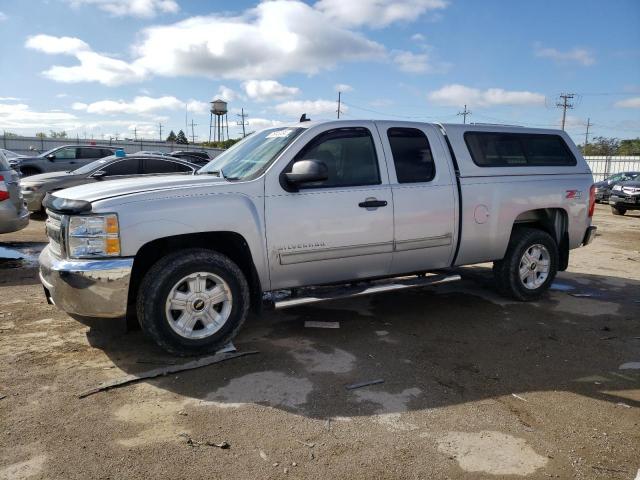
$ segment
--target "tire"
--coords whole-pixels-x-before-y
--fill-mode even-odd
[[[556,276],[559,262],[558,246],[554,239],[544,231],[532,228],[518,228],[513,231],[505,256],[502,260],[494,262],[493,271],[498,291],[503,295],[521,301],[529,301],[537,299],[548,289]],[[527,262],[529,262],[530,268],[526,269]],[[525,252],[529,254],[525,259]],[[522,278],[524,274],[526,278]]]
[[[625,215],[625,214],[627,210],[628,209],[624,208],[612,206],[611,208],[612,212],[612,214],[617,216],[620,215]]]
[[[22,177],[26,177],[38,174],[42,173],[38,170],[38,169],[30,167],[26,167],[19,170],[22,174]]]
[[[227,257],[214,251],[203,249],[184,249],[168,255],[157,261],[144,276],[139,288],[136,309],[141,328],[148,335],[163,349],[172,354],[182,356],[202,355],[216,351],[234,338],[246,319],[250,303],[249,287],[245,276],[236,264]]]

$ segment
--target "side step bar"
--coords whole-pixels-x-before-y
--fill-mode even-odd
[[[295,307],[325,301],[357,297],[380,293],[434,285],[458,281],[462,278],[457,274],[427,274],[426,276],[408,277],[404,277],[374,281],[363,284],[350,286],[313,287],[300,289],[300,296],[292,297],[274,301],[274,309],[281,309]]]

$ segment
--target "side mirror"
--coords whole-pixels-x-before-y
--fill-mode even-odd
[[[55,154],[51,153],[53,154],[46,155],[48,156],[46,158],[50,161],[54,161],[56,157]]]
[[[106,176],[106,172],[102,170],[98,170],[92,174],[92,177],[97,179],[101,179]]]
[[[285,176],[288,182],[293,185],[297,185],[310,182],[323,181],[328,179],[328,168],[326,164],[317,160],[310,159],[308,160],[302,160],[298,161],[293,164],[291,172],[285,173]]]

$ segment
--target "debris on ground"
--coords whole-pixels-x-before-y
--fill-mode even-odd
[[[144,372],[128,375],[124,377],[105,382],[97,387],[78,394],[78,398],[84,398],[99,392],[126,385],[144,379],[153,378],[187,370],[195,369],[243,356],[259,353],[258,351],[246,351],[248,352],[226,353],[219,353],[179,365],[173,365]]]
[[[622,402],[618,402],[617,404],[616,402],[616,406],[620,406],[624,408],[631,408],[631,406],[627,404]]]
[[[528,402],[528,400],[527,400],[521,396],[514,393],[512,393],[512,395],[513,397],[525,402]]]
[[[8,396],[4,394],[0,394],[0,400],[1,400],[7,397]]]
[[[373,380],[367,381],[351,384],[345,386],[346,389],[351,390],[367,386],[384,383],[384,379],[375,379]]]
[[[262,450],[260,450],[259,453],[260,457],[265,461],[268,461],[268,457],[266,453]]]
[[[222,449],[228,449],[231,445],[225,441],[217,443],[218,442],[204,441],[198,441],[193,439],[186,433],[180,433],[179,436],[186,439],[186,444],[194,448],[202,446],[211,446],[216,447]]]
[[[619,366],[619,369],[640,369],[640,362],[628,362]]]
[[[305,325],[304,323],[305,328],[321,328],[336,329],[340,328],[340,324],[339,322],[317,321],[305,321]]]
[[[309,448],[311,448],[315,447],[315,443],[311,443],[305,442],[299,440],[295,440],[296,442]]]

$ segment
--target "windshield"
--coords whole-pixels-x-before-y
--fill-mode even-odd
[[[275,158],[304,129],[299,128],[275,128],[263,130],[249,135],[218,156],[197,172],[200,174],[220,172],[225,178],[234,180],[249,179],[262,173]]]
[[[77,169],[72,171],[73,174],[79,174],[79,175],[91,173],[95,170],[99,169],[106,164],[115,158],[115,156],[110,156],[95,161],[87,164]]]
[[[39,157],[43,158],[50,154],[51,153],[53,153],[61,148],[62,147],[55,147],[38,155]]]
[[[0,149],[0,153],[3,154],[6,159],[9,160],[15,159],[20,157],[21,156],[14,152],[8,150]]]

